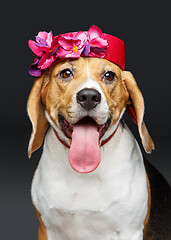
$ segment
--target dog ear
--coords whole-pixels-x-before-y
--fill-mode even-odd
[[[45,74],[45,72],[41,77],[36,79],[34,83],[28,99],[27,108],[28,113],[30,120],[32,124],[32,133],[30,138],[28,150],[28,155],[30,159],[32,153],[33,152],[39,148],[42,144],[44,137],[46,131],[48,127],[48,122],[45,116],[44,111],[44,110],[41,98],[41,91],[44,80]]]
[[[144,100],[141,92],[137,85],[136,81],[131,73],[127,71],[123,71],[123,79],[125,83],[130,96],[130,98],[132,101],[133,106],[135,110],[137,123],[138,127],[139,134],[141,138],[142,142],[144,148],[147,153],[151,153],[151,151],[155,149],[154,143],[149,133],[143,120],[144,112]]]

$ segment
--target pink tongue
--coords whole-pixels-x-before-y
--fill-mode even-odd
[[[100,162],[101,157],[99,143],[99,134],[97,130],[97,126],[93,124],[87,124],[83,122],[78,124],[73,127],[72,140],[71,146],[69,152],[69,160],[70,164],[74,170],[80,173],[88,173],[94,171],[98,166]]]

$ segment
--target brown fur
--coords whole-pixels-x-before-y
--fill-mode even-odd
[[[42,87],[44,79],[44,75],[40,78],[35,80],[29,97],[27,107],[29,116],[32,123],[33,128],[32,133],[32,140],[30,146],[29,144],[29,149],[28,153],[29,157],[31,157],[31,153],[37,149],[41,146],[44,138],[44,135],[48,126],[48,123],[46,118],[45,118],[43,106],[41,103],[41,91],[40,91]]]
[[[152,139],[148,132],[148,131],[145,124],[143,120],[144,112],[144,102],[143,97],[139,88],[138,87],[136,82],[133,76],[130,72],[126,71],[124,71],[123,74],[123,78],[126,84],[126,85],[134,106],[137,118],[138,129],[142,142],[144,148],[147,153],[151,153],[151,151],[155,149],[155,147]]]

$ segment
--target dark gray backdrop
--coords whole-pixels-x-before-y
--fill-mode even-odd
[[[31,125],[27,116],[26,107],[27,98],[31,89],[34,79],[28,73],[28,67],[33,61],[31,51],[28,47],[27,42],[30,38],[33,39],[38,32],[44,30],[48,32],[52,30],[55,35],[69,31],[88,30],[90,26],[94,24],[100,27],[104,32],[115,35],[125,41],[126,49],[126,70],[130,70],[134,75],[144,96],[146,107],[145,120],[151,135],[153,137],[157,150],[148,156],[143,152],[152,164],[156,166],[169,182],[171,182],[170,170],[171,162],[170,115],[171,91],[170,62],[170,11],[169,13],[170,5],[166,5],[167,1],[147,1],[143,1],[132,4],[126,0],[127,4],[111,1],[99,1],[95,2],[89,1],[72,1],[63,3],[59,2],[45,1],[35,1],[33,2],[17,1],[5,2],[1,7],[1,68],[1,85],[0,104],[1,116],[0,120],[1,134],[1,150],[0,187],[1,191],[0,198],[0,228],[1,239],[22,239],[26,240],[37,239],[37,230],[38,222],[31,203],[30,192],[30,188],[32,177],[40,156],[42,150],[36,151],[30,161],[27,157],[27,147],[31,131]],[[136,127],[126,115],[125,118],[138,141],[140,142]]]

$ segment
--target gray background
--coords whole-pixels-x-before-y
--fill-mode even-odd
[[[0,123],[1,148],[0,187],[1,192],[0,197],[0,225],[1,239],[22,239],[26,240],[37,239],[37,234],[38,222],[31,202],[30,193],[30,187],[33,174],[41,154],[41,149],[35,153],[30,160],[27,157],[27,147],[31,131],[31,125],[27,116],[26,107],[26,102],[34,80],[28,73],[28,67],[33,61],[33,57],[31,51],[28,47],[27,42],[30,38],[34,39],[38,32],[44,30],[48,32],[52,30],[55,35],[69,31],[88,30],[92,24],[99,26],[105,32],[117,36],[125,41],[126,49],[126,70],[130,70],[134,75],[145,99],[146,108],[145,117],[145,121],[156,146],[156,151],[147,156],[142,150],[147,159],[162,173],[169,182],[171,182],[171,177],[170,173],[171,165],[170,113],[171,95],[170,54],[170,6],[168,1],[144,1],[133,3],[129,1],[124,2],[104,1],[99,2],[86,1],[64,2],[40,1],[28,2],[22,1],[5,2],[1,7],[1,43],[0,47],[1,53],[1,80],[0,108],[1,112]],[[139,142],[139,137],[137,133],[137,128],[125,114],[125,119]]]

